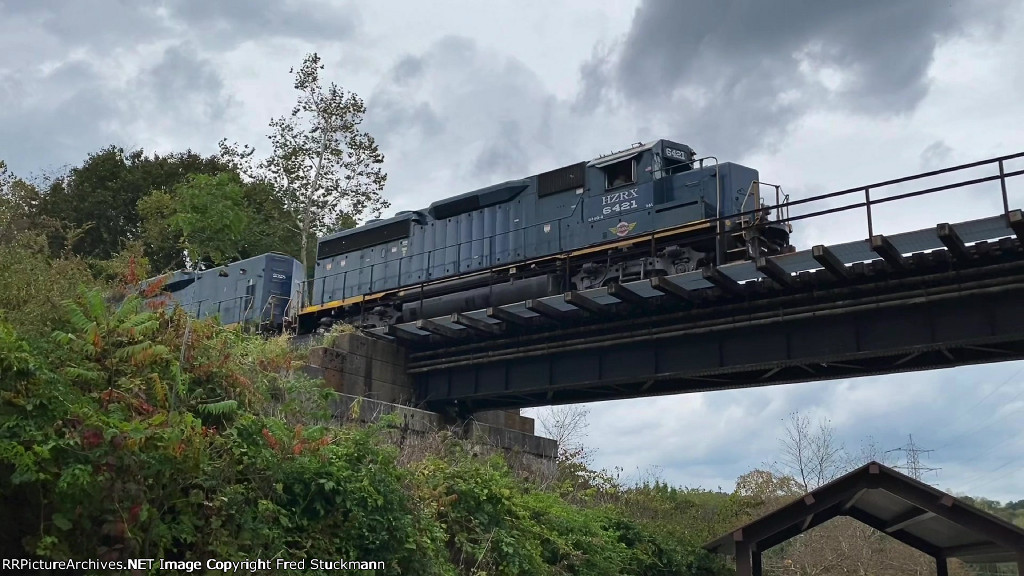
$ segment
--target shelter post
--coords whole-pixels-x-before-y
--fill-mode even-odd
[[[741,540],[736,542],[735,546],[736,564],[736,576],[754,576],[752,559],[750,547],[747,542]]]
[[[946,557],[942,555],[937,555],[939,556],[935,556],[936,564],[936,576],[948,576],[948,561]]]
[[[752,570],[753,576],[763,576],[762,559],[762,555],[760,550],[753,550],[751,556],[752,554]]]

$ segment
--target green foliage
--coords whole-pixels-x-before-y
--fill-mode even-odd
[[[6,324],[0,322],[0,381],[16,381],[23,380],[35,371],[35,360],[27,343],[17,338],[13,328]]]
[[[145,243],[161,253],[176,254],[175,265],[181,267],[183,250],[188,250],[191,260],[211,265],[218,265],[273,251],[297,254],[299,249],[295,219],[285,208],[280,198],[273,189],[262,183],[244,183],[234,172],[225,172],[215,175],[194,175],[170,191],[156,190],[138,202],[138,209],[142,220],[141,237]]]
[[[143,244],[137,240],[129,243],[123,250],[108,260],[89,260],[89,266],[94,277],[119,293],[126,295],[136,289],[140,281],[152,276],[149,259],[145,255],[145,250]]]
[[[15,235],[7,241],[0,243],[0,311],[11,325],[22,335],[33,338],[48,335],[52,324],[62,316],[62,302],[74,296],[80,287],[94,282],[86,263],[76,258],[50,260],[45,236],[38,233],[24,232]]]
[[[725,569],[719,560],[699,549],[699,545],[690,542],[672,541],[651,524],[630,518],[617,506],[575,506],[553,492],[542,491],[518,481],[500,457],[481,459],[472,456],[455,444],[445,455],[424,460],[416,470],[421,498],[427,501],[447,533],[448,551],[452,562],[462,574],[508,575],[513,574],[585,574],[589,575],[720,574]]]
[[[8,170],[4,161],[0,159],[0,242],[10,242],[20,234],[36,229],[52,225],[38,217],[38,208],[42,198],[37,186],[17,177]]]
[[[288,422],[288,417],[315,415],[309,403],[326,410],[323,391],[317,384],[291,375],[287,344],[245,337],[208,324],[142,310],[138,298],[129,298],[112,309],[97,291],[86,291],[66,306],[66,317],[53,337],[63,345],[60,358],[51,362],[37,358],[9,325],[0,324],[2,423],[0,427],[0,492],[4,498],[5,516],[23,518],[30,527],[17,535],[23,552],[51,558],[210,557],[245,556],[382,560],[389,562],[388,574],[446,574],[440,530],[402,487],[409,475],[396,465],[396,450],[383,444],[377,431],[302,426]],[[215,379],[235,369],[250,376],[244,395],[232,383],[217,392],[241,397],[211,402]],[[190,326],[184,361],[170,351]]]
[[[244,199],[242,184],[238,176],[228,173],[223,173],[216,176],[194,175],[175,189],[176,209],[170,223],[173,228],[181,229],[182,244],[194,261],[204,260],[214,265],[224,264],[237,257],[244,233],[251,228],[253,219]]]
[[[137,204],[140,221],[140,240],[147,249],[147,253],[154,256],[156,264],[155,271],[162,272],[173,269],[181,269],[185,266],[181,244],[182,233],[174,221],[177,211],[176,200],[171,191],[157,189],[142,198]]]
[[[459,444],[409,467],[401,466],[385,422],[369,428],[329,426],[328,391],[294,372],[298,359],[286,339],[260,339],[174,314],[146,311],[137,296],[111,304],[96,290],[84,290],[66,304],[52,336],[59,349],[33,347],[8,324],[0,323],[0,514],[21,520],[5,528],[11,548],[3,553],[54,558],[129,558],[280,557],[292,560],[323,558],[386,561],[386,574],[456,575],[545,574],[719,574],[723,565],[687,541],[674,540],[670,532],[620,506],[572,504],[556,492],[544,491],[519,479],[501,458],[475,459]]]
[[[981,497],[960,496],[961,499],[973,506],[1002,518],[1018,526],[1024,527],[1024,500],[1011,501],[1004,504],[1000,502]]]
[[[229,169],[216,158],[205,158],[191,151],[163,156],[146,156],[142,150],[126,151],[120,147],[111,146],[89,156],[84,163],[53,182],[40,206],[40,214],[84,231],[70,242],[75,254],[87,258],[107,259],[121,250],[125,242],[139,238],[141,222],[138,206],[140,200],[155,190],[169,191],[193,174],[217,174]],[[158,269],[162,269],[176,258],[173,254],[151,252],[146,254]],[[51,237],[51,246],[56,249],[69,239],[65,235],[58,234]]]
[[[679,489],[657,481],[640,485],[624,491],[618,506],[629,517],[653,527],[661,534],[676,542],[688,543],[697,547],[756,517],[752,512],[757,502],[739,495],[696,489]]]

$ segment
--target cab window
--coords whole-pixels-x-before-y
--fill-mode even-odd
[[[635,183],[635,159],[627,159],[622,161],[611,164],[603,168],[606,178],[606,189],[610,189]]]

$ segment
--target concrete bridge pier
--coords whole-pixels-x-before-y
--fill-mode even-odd
[[[480,447],[491,451],[500,450],[523,463],[530,472],[547,476],[553,473],[557,454],[557,441],[536,435],[534,419],[522,416],[518,409],[478,412],[468,417],[452,414],[442,414],[414,408],[414,380],[406,373],[406,353],[401,347],[353,332],[329,336],[322,346],[315,347],[310,351],[308,374],[322,378],[327,386],[339,393],[333,408],[336,420],[343,421],[354,417],[363,422],[372,422],[387,414],[398,414],[402,422],[402,435],[426,435],[442,430],[452,430]],[[352,408],[358,401],[358,409]]]

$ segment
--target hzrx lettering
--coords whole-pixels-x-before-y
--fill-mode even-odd
[[[602,206],[618,203],[637,198],[639,194],[636,188],[629,190],[615,193],[602,196]]]

